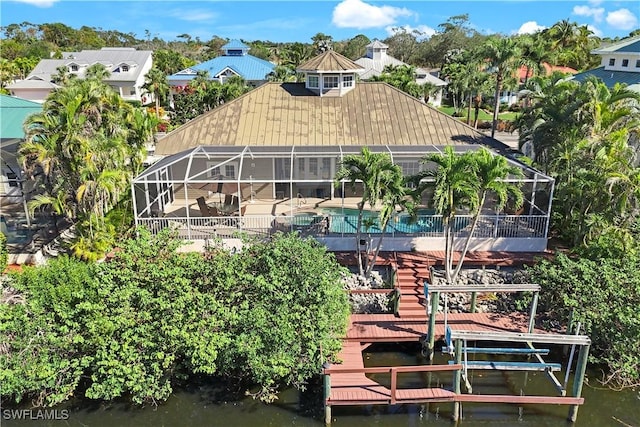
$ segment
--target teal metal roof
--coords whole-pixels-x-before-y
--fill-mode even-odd
[[[228,50],[235,50],[240,49],[244,50],[245,49],[249,50],[249,46],[245,44],[238,40],[230,40],[229,43],[228,43],[221,47],[221,49],[225,51]]]
[[[600,79],[611,89],[616,83],[626,84],[628,86],[640,84],[640,73],[636,72],[617,71],[607,70],[603,67],[598,67],[598,68],[579,73],[573,76],[575,80],[582,82],[589,76],[594,76]]]
[[[191,72],[184,70],[168,77],[168,81],[192,80],[196,75],[196,71],[208,71],[210,78],[213,78],[223,71],[228,68],[233,70],[247,81],[256,81],[267,80],[266,76],[273,71],[275,65],[268,61],[247,54],[245,55],[225,55],[217,57],[205,62],[190,67]]]
[[[23,124],[26,118],[33,113],[37,113],[42,111],[42,105],[35,102],[5,95],[0,95],[0,139],[24,139]]]

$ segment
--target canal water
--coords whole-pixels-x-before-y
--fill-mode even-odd
[[[308,392],[300,393],[295,390],[285,390],[275,403],[266,405],[247,397],[225,400],[228,395],[220,386],[203,383],[175,392],[167,402],[158,406],[140,408],[123,403],[72,402],[55,408],[58,420],[22,420],[8,419],[6,411],[1,414],[0,425],[4,427],[16,426],[159,427],[189,426],[200,427],[210,426],[239,427],[287,426],[320,427],[324,425],[321,384],[311,384]],[[427,405],[413,405],[346,407],[333,407],[333,427],[360,427],[451,426],[452,403],[434,403]],[[577,422],[572,426],[583,427],[640,427],[640,389],[617,392],[599,387],[597,372],[589,372],[588,382],[583,389],[585,404],[579,408]],[[539,427],[564,427],[573,425],[566,421],[569,407],[550,405],[505,405],[470,403],[463,405],[463,418],[458,425],[473,427],[506,426]],[[553,394],[553,389],[544,373],[502,373],[483,371],[469,372],[470,381],[475,393],[512,394]],[[370,347],[363,354],[366,366],[415,365],[428,363],[420,353],[419,346],[408,344],[403,346],[378,345]],[[417,373],[398,376],[399,387],[452,386],[452,373]],[[390,381],[383,375],[371,377],[383,383]],[[565,376],[564,372],[557,372],[556,377],[563,383]],[[439,363],[446,363],[445,356],[437,355]],[[29,416],[36,419],[39,415],[34,409]]]

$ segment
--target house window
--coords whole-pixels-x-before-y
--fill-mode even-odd
[[[319,79],[317,75],[309,75],[307,79],[308,81],[308,87],[311,88],[318,88],[319,86]]]
[[[237,169],[237,163],[233,162],[227,163],[219,167],[212,167],[220,162],[207,162],[208,177],[212,177],[217,178],[221,176],[227,179],[236,179],[237,175],[236,171]]]
[[[9,184],[10,187],[16,187],[20,186],[18,184],[17,174],[16,174],[12,172],[9,172],[6,174]]]
[[[70,66],[70,70],[73,72],[77,72],[79,69],[78,65],[73,64],[73,65]]]
[[[627,59],[623,59],[622,62],[622,67],[628,67],[629,63],[629,60]]]
[[[610,59],[609,60],[609,66],[614,66],[615,64],[615,60],[616,59],[612,58]]]
[[[123,72],[129,72],[129,66],[127,65],[122,65],[121,70]]]
[[[351,75],[347,75],[349,76],[343,76],[343,87],[352,87],[353,85],[353,76]]]
[[[316,177],[318,174],[318,159],[316,158],[310,158],[309,160],[308,158],[309,166],[309,171],[310,175]]]
[[[636,66],[636,68],[640,68],[640,59],[638,59],[639,60],[636,60],[635,68]]]
[[[337,88],[339,84],[339,77],[337,76],[325,76],[323,81],[324,83],[324,87],[327,88]]]

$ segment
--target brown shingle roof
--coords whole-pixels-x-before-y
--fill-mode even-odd
[[[200,145],[215,146],[334,146],[341,145],[365,146],[383,145],[408,146],[433,145],[438,146],[477,143],[488,145],[497,142],[463,123],[427,105],[384,82],[358,82],[354,89],[341,97],[320,97],[307,90],[302,83],[281,83],[271,82],[263,85],[242,96],[195,119],[180,127],[159,140],[156,151],[159,155],[174,154]]]
[[[298,72],[342,72],[349,71],[353,72],[364,69],[363,67],[354,62],[342,55],[332,50],[328,50],[323,53],[313,58],[301,65],[295,70]]]

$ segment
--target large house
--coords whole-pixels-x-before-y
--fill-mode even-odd
[[[638,92],[640,92],[640,36],[636,36],[621,41],[592,51],[591,54],[601,55],[601,65],[596,68],[576,74],[573,78],[578,81],[582,82],[589,76],[593,76],[599,78],[611,89],[616,83],[626,84],[628,89]]]
[[[62,52],[62,59],[44,59],[40,61],[26,79],[9,84],[7,88],[13,96],[41,103],[45,101],[50,92],[59,87],[54,81],[54,76],[59,74],[59,68],[64,67],[68,73],[79,78],[84,78],[86,70],[94,64],[103,64],[111,74],[102,81],[113,88],[124,100],[135,100],[145,104],[151,101],[151,95],[142,88],[145,82],[145,76],[152,67],[152,51],[143,51],[125,47],[108,48],[97,50],[83,50],[79,52]]]
[[[333,250],[353,250],[357,215],[354,209],[362,191],[361,185],[334,184],[335,174],[345,156],[359,153],[364,146],[375,152],[388,153],[407,175],[435,166],[419,162],[426,153],[441,153],[447,145],[460,153],[485,147],[523,170],[525,178],[512,178],[522,185],[526,201],[523,210],[497,211],[491,202],[484,206],[471,250],[545,251],[554,180],[518,161],[516,155],[509,147],[386,83],[361,81],[356,78],[362,67],[345,57],[329,50],[301,65],[297,71],[306,75],[304,83],[266,83],[242,96],[196,118],[158,140],[156,154],[164,156],[134,179],[132,188],[136,224],[155,231],[167,227],[175,228],[181,237],[193,241],[220,238],[225,242],[234,241],[239,231],[260,237],[284,230],[294,230],[314,237]],[[415,222],[405,214],[398,215],[384,231],[371,224],[363,232],[373,241],[384,232],[383,250],[441,250],[444,246],[442,221],[426,200]],[[461,216],[456,226],[458,236],[468,231],[468,217]]]
[[[268,61],[256,57],[249,54],[250,47],[243,43],[237,40],[232,40],[221,48],[223,55],[217,57],[210,60],[193,66],[172,75],[168,76],[168,81],[173,91],[178,92],[188,85],[190,81],[194,79],[199,72],[206,71],[211,79],[217,80],[221,83],[224,83],[226,79],[232,76],[240,76],[250,85],[256,87],[264,83],[268,80],[268,75],[274,70],[275,65]]]
[[[374,40],[373,42],[366,46],[366,55],[354,61],[363,68],[358,74],[361,79],[365,80],[381,74],[387,66],[407,66],[407,64],[387,54],[388,46],[378,40]],[[428,102],[435,106],[440,106],[442,101],[442,95],[443,89],[448,83],[433,75],[423,68],[416,68],[416,83],[423,85],[427,83],[433,84],[437,89],[433,96],[429,98]]]

